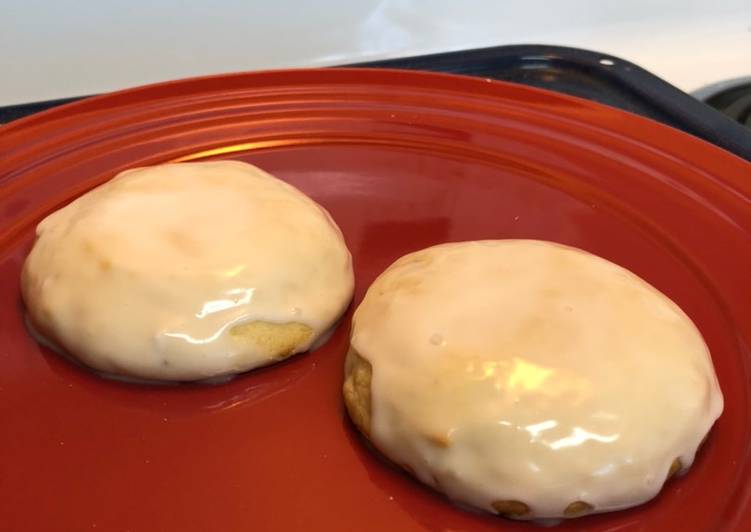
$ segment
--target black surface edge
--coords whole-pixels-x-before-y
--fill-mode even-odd
[[[86,98],[88,96],[73,97],[51,100],[0,107],[0,125],[4,124],[23,117],[59,106]]]

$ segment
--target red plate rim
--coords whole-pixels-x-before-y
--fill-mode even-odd
[[[672,151],[672,143],[665,140],[666,134],[672,140],[679,138],[687,145],[680,155],[672,155],[686,163],[695,164],[698,169],[706,169],[712,178],[720,180],[751,198],[751,184],[748,180],[749,163],[732,153],[687,133],[651,119],[589,100],[544,89],[503,81],[452,74],[383,68],[336,68],[298,68],[243,72],[192,77],[143,85],[88,97],[18,119],[3,126],[3,144],[8,150],[13,146],[15,134],[29,134],[32,128],[45,128],[50,122],[74,118],[78,113],[102,111],[116,107],[156,100],[180,90],[180,98],[200,95],[212,90],[224,92],[290,85],[314,85],[324,83],[351,83],[350,76],[357,75],[359,85],[369,85],[375,83],[393,83],[405,86],[424,86],[429,83],[432,88],[499,97],[498,87],[503,87],[503,98],[511,102],[526,94],[537,94],[545,101],[566,103],[555,110],[560,117],[574,119],[581,125],[586,124],[600,128],[616,137],[627,138],[634,143],[639,136],[643,148],[650,151],[660,150],[668,158]],[[729,167],[724,168],[722,176],[712,175],[716,162],[707,163],[706,154],[721,158]],[[539,104],[540,111],[550,111],[550,104]]]

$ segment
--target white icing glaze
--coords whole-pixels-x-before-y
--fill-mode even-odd
[[[377,447],[397,463],[408,465],[422,482],[437,488],[455,500],[490,511],[494,501],[521,501],[530,507],[529,519],[564,517],[564,509],[574,501],[586,501],[599,513],[641,504],[658,494],[674,459],[680,458],[684,469],[692,463],[697,448],[723,409],[723,400],[706,345],[694,324],[670,299],[624,268],[585,252],[549,242],[522,240],[502,240],[445,244],[407,255],[394,263],[371,286],[353,318],[352,346],[372,367],[372,416],[370,437]]]
[[[325,210],[295,188],[250,165],[233,160],[156,166],[126,171],[47,217],[37,227],[37,239],[24,267],[22,286],[29,313],[38,330],[84,363],[100,371],[148,379],[195,380],[236,373],[273,362],[264,352],[233,339],[227,331],[233,326],[254,321],[303,324],[313,328],[313,335],[294,352],[306,351],[343,313],[351,297],[354,283],[350,256],[339,230]]]

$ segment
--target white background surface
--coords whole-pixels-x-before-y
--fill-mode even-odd
[[[5,105],[103,92],[158,81],[205,74],[293,66],[316,66],[503,44],[556,44],[594,49],[633,61],[688,91],[722,80],[751,75],[751,0],[696,1],[692,0],[579,0],[557,1],[523,0],[227,0],[207,1],[151,0],[110,1],[104,0],[0,0],[0,105]]]

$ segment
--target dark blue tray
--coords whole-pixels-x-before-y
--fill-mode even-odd
[[[541,45],[513,45],[396,59],[358,64],[357,66],[375,66],[444,72],[489,78],[534,86],[592,100],[654,119],[715,144],[751,162],[751,130],[640,67],[622,59],[597,52],[573,48]]]

